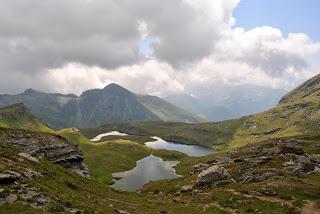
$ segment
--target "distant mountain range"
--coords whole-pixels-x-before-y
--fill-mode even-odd
[[[79,97],[72,94],[46,93],[29,89],[20,94],[14,95],[5,94],[0,96],[0,106],[6,106],[18,103],[24,103],[27,107],[44,121],[51,127],[55,128],[76,127],[93,127],[108,123],[135,121],[157,121],[178,122],[195,123],[203,121],[201,118],[185,111],[165,101],[158,97],[152,96],[137,95],[122,87],[116,84],[111,84],[102,89],[94,89],[83,92]]]
[[[186,94],[174,94],[164,97],[165,100],[198,116],[209,121],[214,122],[238,118],[242,116],[250,115],[267,110],[268,109],[275,106],[283,95],[287,92],[280,89],[271,89],[266,87],[251,85],[243,85],[239,86],[222,88],[214,88],[206,89],[204,94],[193,96]]]

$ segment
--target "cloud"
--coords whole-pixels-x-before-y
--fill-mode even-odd
[[[308,57],[320,52],[320,43],[313,43],[308,36],[302,33],[296,34],[289,34],[287,38],[284,37],[279,29],[264,26],[266,27],[258,27],[248,31],[244,31],[243,29],[239,28],[232,30],[230,34],[222,40],[216,46],[216,52],[214,53],[217,59],[228,61],[236,61],[246,63],[254,68],[259,68],[272,77],[278,77],[286,74],[288,70],[302,71],[308,69]]]
[[[290,88],[318,72],[320,52],[320,43],[313,41],[304,33],[283,35],[280,29],[269,27],[259,27],[246,31],[240,28],[234,28],[235,19],[232,14],[240,0],[141,0],[137,1],[127,0],[67,0],[63,1],[51,0],[28,0],[22,1],[16,0],[4,1],[0,0],[0,92],[17,92],[30,87],[46,91],[55,91],[80,94],[85,89],[100,87],[112,82],[121,84],[139,93],[147,93],[159,95],[181,92],[196,94],[207,93],[218,87],[222,88],[248,84],[278,88]]]

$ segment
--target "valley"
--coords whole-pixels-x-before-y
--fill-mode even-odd
[[[93,128],[67,128],[59,130],[52,129],[22,104],[0,108],[1,143],[0,158],[0,213],[36,213],[57,212],[68,213],[72,212],[89,213],[307,213],[306,209],[315,213],[320,208],[320,137],[319,132],[320,126],[319,101],[320,74],[305,83],[281,99],[280,104],[267,111],[233,120],[214,123],[206,123],[192,124],[180,122],[150,121],[135,121],[107,124]],[[34,152],[34,142],[45,145],[42,150]],[[78,170],[88,170],[90,179],[80,175]],[[30,149],[19,148],[20,142],[30,143]],[[203,146],[196,147],[197,154],[189,153],[191,146]],[[134,185],[127,186],[126,180],[133,181]],[[67,162],[55,161],[58,156]],[[148,177],[138,177],[147,172]],[[158,168],[150,167],[154,163]],[[152,145],[156,141],[162,143]]]

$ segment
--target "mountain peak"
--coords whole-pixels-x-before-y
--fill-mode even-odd
[[[112,83],[108,85],[103,88],[103,90],[110,89],[114,89],[127,90],[127,89],[118,84],[114,83]]]
[[[27,89],[21,94],[28,95],[32,95],[38,93],[39,93],[39,92],[31,88]]]
[[[112,94],[118,94],[122,95],[127,94],[127,95],[131,94],[129,95],[135,95],[132,92],[125,88],[120,85],[119,85],[115,83],[112,83],[106,86],[106,87],[102,89],[103,94],[107,93],[107,94],[111,93]]]

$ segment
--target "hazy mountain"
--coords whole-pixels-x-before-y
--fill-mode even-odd
[[[154,114],[160,117],[162,121],[186,121],[195,123],[198,122],[204,122],[207,121],[198,116],[194,116],[192,115],[188,112],[172,104],[171,104],[160,98],[155,96],[141,95],[139,97],[142,104],[146,107]]]
[[[52,127],[59,128],[74,126],[79,127],[88,127],[97,126],[105,123],[120,122],[124,122],[133,120],[138,121],[146,121],[150,120],[155,121],[194,122],[200,122],[199,118],[176,107],[159,98],[137,95],[118,85],[111,84],[102,89],[94,89],[83,92],[80,96],[70,94],[66,95],[55,93],[45,93],[29,89],[20,94],[14,95],[0,95],[0,106],[4,106],[22,102],[42,119]]]
[[[264,111],[276,105],[280,99],[286,92],[280,89],[272,89],[260,86],[248,85],[225,88],[206,88],[203,93],[196,96],[191,96],[187,94],[176,94],[165,97],[164,99],[173,104],[188,111],[207,119],[209,121],[220,121],[238,118],[242,116],[249,115]]]
[[[199,116],[199,117],[203,118],[207,118],[204,108],[195,98],[190,95],[186,94],[174,94],[164,97],[165,100],[177,106],[186,110],[187,111]]]

